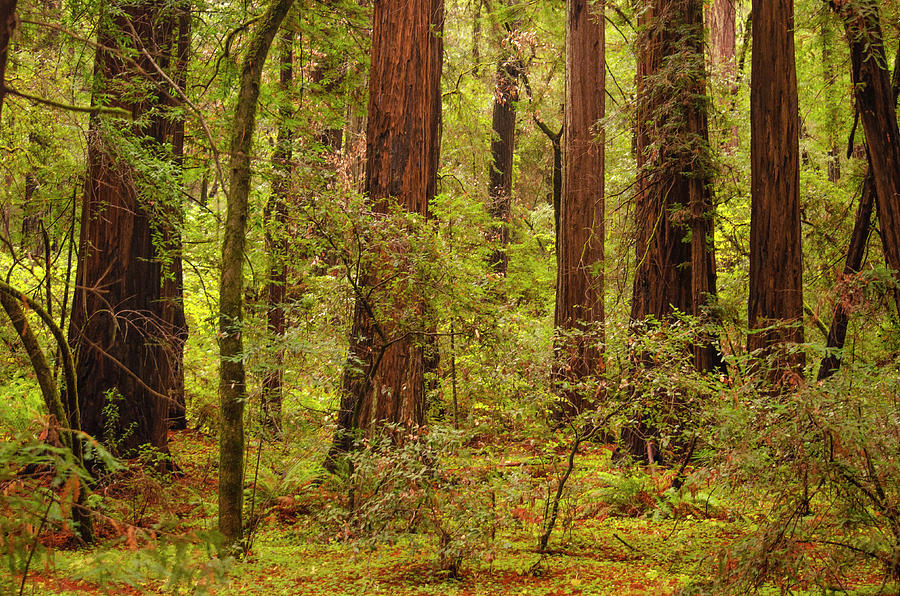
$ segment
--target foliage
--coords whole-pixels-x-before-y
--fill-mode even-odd
[[[416,535],[421,534],[437,542],[437,567],[450,577],[459,577],[466,562],[490,560],[495,556],[495,536],[505,523],[498,511],[498,503],[512,498],[511,485],[495,472],[485,471],[474,475],[468,470],[449,468],[447,459],[460,447],[462,436],[453,430],[434,429],[426,433],[408,435],[399,447],[388,438],[363,441],[363,446],[350,457],[347,481],[349,504],[342,530],[343,538],[354,541],[360,548],[371,548],[380,543],[393,543],[405,537],[415,541]]]
[[[858,363],[846,366],[826,382],[812,383],[774,395],[749,379],[736,387],[722,404],[720,425],[708,456],[732,488],[753,501],[751,506],[762,513],[755,530],[726,548],[719,560],[719,589],[740,593],[771,581],[785,590],[841,587],[848,571],[862,563],[881,567],[885,583],[900,580],[900,519],[898,513],[900,478],[898,445],[897,366],[875,367]]]

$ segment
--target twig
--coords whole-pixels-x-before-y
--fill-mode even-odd
[[[37,548],[38,539],[44,528],[48,519],[50,510],[53,504],[53,500],[52,497],[49,501],[40,525],[37,532],[34,537],[34,540],[24,569],[19,591],[19,596],[23,595],[27,577],[34,554]]]
[[[132,114],[123,108],[102,106],[77,106],[70,104],[65,104],[19,91],[7,85],[3,85],[2,88],[5,94],[13,95],[40,104],[68,111],[93,114],[98,113],[103,113],[118,116],[127,119],[132,119]]]

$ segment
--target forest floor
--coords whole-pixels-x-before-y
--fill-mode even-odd
[[[256,472],[257,443],[248,448],[248,478],[257,480],[257,491],[250,490],[256,523],[249,554],[225,567],[208,563],[213,548],[204,537],[216,525],[216,439],[196,431],[172,432],[172,453],[182,472],[172,476],[152,475],[136,464],[109,479],[100,491],[106,520],[98,523],[98,533],[114,545],[93,550],[74,549],[72,535],[64,528],[46,529],[39,539],[53,554],[43,563],[34,562],[28,575],[23,594],[143,594],[166,593],[263,594],[337,595],[342,594],[530,594],[672,594],[692,585],[691,593],[702,593],[721,562],[719,555],[725,545],[751,532],[759,518],[739,503],[717,498],[714,486],[677,499],[669,498],[673,472],[625,471],[610,462],[610,446],[588,443],[580,452],[546,556],[537,552],[547,495],[555,491],[556,481],[566,464],[567,447],[562,441],[552,453],[538,451],[533,443],[500,436],[471,442],[451,465],[456,473],[478,479],[485,469],[509,470],[514,491],[501,498],[491,493],[491,516],[507,520],[481,539],[461,542],[459,579],[452,579],[438,569],[436,531],[384,532],[383,539],[363,540],[341,519],[349,498],[338,482],[312,480],[321,473],[311,459],[321,446],[268,447]],[[843,569],[833,588],[839,593],[881,593],[883,576],[877,568]],[[461,496],[458,503],[452,497],[440,505],[448,519],[472,503]],[[821,586],[789,586],[789,593],[826,593]],[[14,585],[17,594],[21,575],[1,580],[0,587]],[[146,556],[148,543],[167,556]],[[190,536],[184,543],[164,536]],[[770,586],[771,593],[784,593],[779,586]]]

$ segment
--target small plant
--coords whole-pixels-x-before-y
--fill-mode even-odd
[[[350,501],[342,531],[347,539],[371,547],[400,540],[416,540],[422,536],[428,536],[436,542],[437,569],[448,577],[459,578],[467,560],[492,560],[496,532],[501,526],[501,516],[497,513],[498,500],[505,500],[508,485],[492,470],[455,469],[447,466],[449,456],[463,443],[459,431],[432,428],[428,433],[409,433],[400,447],[389,439],[364,440],[350,457],[350,474],[347,479]]]
[[[104,422],[104,429],[103,444],[111,453],[118,454],[122,445],[135,431],[137,425],[134,421],[127,427],[120,430],[119,427],[120,413],[118,404],[125,399],[117,388],[109,388],[105,394],[105,405],[102,411],[102,418]]]

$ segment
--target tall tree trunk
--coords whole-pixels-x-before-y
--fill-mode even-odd
[[[779,348],[782,344],[803,342],[803,302],[799,183],[799,120],[793,32],[793,5],[791,0],[754,0],[752,8],[751,121],[751,221],[750,242],[749,323],[748,350]],[[802,372],[803,354],[779,355],[769,377],[777,385],[792,381],[792,376]]]
[[[284,304],[286,293],[287,271],[286,267],[285,242],[287,214],[287,201],[290,191],[292,168],[290,164],[292,155],[291,146],[292,132],[288,123],[292,115],[293,110],[289,99],[293,84],[293,33],[287,29],[281,31],[280,46],[280,89],[284,102],[279,109],[280,119],[274,156],[275,176],[265,211],[265,239],[268,258],[267,291],[267,329],[276,344],[271,366],[263,381],[263,425],[275,434],[281,433],[284,350],[282,345],[286,329]]]
[[[515,105],[518,100],[518,84],[519,70],[516,57],[503,57],[498,65],[492,113],[491,160],[489,174],[489,214],[498,224],[491,230],[491,238],[497,245],[489,258],[489,263],[495,272],[505,275],[508,265],[508,256],[506,250],[509,240],[509,228],[511,211],[513,164],[516,120]]]
[[[639,167],[636,202],[636,269],[632,300],[631,319],[642,326],[648,319],[665,324],[675,310],[702,319],[704,308],[716,291],[713,233],[713,209],[710,181],[712,171],[707,124],[702,3],[698,0],[654,0],[641,18],[645,33],[639,38],[637,159]],[[716,362],[716,350],[709,338],[699,337],[691,349],[694,367],[701,371],[711,370]],[[633,455],[656,459],[655,449],[640,429],[629,429],[622,438]]]
[[[876,193],[871,164],[865,178],[853,231],[848,249],[844,271],[839,283],[844,284],[861,270],[870,231],[871,216],[876,199]],[[832,322],[827,339],[828,354],[821,361],[817,380],[822,380],[831,376],[838,370],[842,362],[841,353],[845,342],[851,306],[850,297],[843,292],[834,308]],[[899,45],[895,59],[892,86],[893,101],[895,106],[900,95],[900,47]]]
[[[711,66],[713,71],[726,78],[728,88],[732,97],[730,104],[734,105],[734,96],[738,93],[737,78],[736,47],[736,5],[739,0],[714,0],[707,10],[709,27],[709,50]],[[739,133],[737,125],[732,125],[729,135],[724,145],[724,149],[728,152],[732,152],[737,148],[739,140]]]
[[[222,253],[222,271],[220,283],[220,306],[219,327],[220,371],[219,390],[221,418],[218,496],[219,500],[218,528],[229,545],[237,546],[242,539],[243,472],[244,464],[244,432],[243,417],[246,392],[242,337],[243,315],[243,264],[252,170],[250,159],[263,66],[278,30],[294,0],[273,0],[257,26],[247,48],[241,71],[239,91],[232,128],[229,190]]]
[[[850,44],[852,75],[858,111],[865,131],[869,161],[877,197],[877,210],[887,264],[893,270],[896,278],[900,280],[900,132],[880,23],[880,13],[877,3],[872,0],[861,0],[854,2],[831,2],[832,7],[844,22],[847,40]]]
[[[173,333],[164,313],[162,248],[154,240],[154,230],[160,228],[160,213],[140,198],[140,174],[119,151],[111,128],[117,125],[96,114],[92,115],[88,138],[88,172],[82,209],[80,246],[69,338],[76,353],[78,386],[83,431],[114,444],[122,454],[133,454],[144,444],[167,452],[167,422],[173,379],[173,358],[167,343]],[[95,67],[95,103],[105,102],[129,111],[135,120],[147,123],[125,132],[154,151],[171,136],[171,122],[161,114],[146,114],[166,101],[155,89],[137,97],[135,87],[143,84],[148,75],[163,87],[151,64],[144,51],[163,69],[170,67],[176,19],[170,8],[148,1],[126,4],[104,15],[99,31]],[[123,42],[137,49],[137,68],[106,48],[122,48]]]
[[[394,205],[425,218],[435,191],[439,149],[441,107],[440,80],[442,60],[443,0],[432,0],[414,3],[403,0],[383,0],[374,6],[368,117],[366,190],[373,213],[388,214]],[[414,256],[404,254],[405,247],[377,247],[379,252],[357,283],[357,296],[350,336],[349,356],[343,379],[338,428],[326,465],[334,470],[339,456],[352,448],[353,432],[391,423],[413,428],[424,423],[424,371],[425,367],[423,305],[421,290],[412,282],[395,281],[388,296],[383,282],[410,270]],[[411,323],[401,323],[402,311],[418,313]]]
[[[568,0],[566,34],[566,139],[565,192],[560,204],[555,326],[559,335],[556,347],[557,355],[552,377],[560,384],[561,416],[576,415],[591,403],[579,383],[603,370],[600,344],[603,338],[604,309],[603,300],[603,271],[605,226],[604,179],[604,132],[598,127],[605,114],[605,27],[602,4],[594,4],[588,0]]]
[[[165,299],[166,319],[172,328],[173,373],[172,401],[169,413],[170,425],[173,429],[187,429],[184,366],[184,349],[188,336],[188,329],[184,307],[184,291],[181,230],[183,223],[183,211],[180,199],[171,209],[174,219],[173,224],[166,227],[166,245],[171,254],[171,266],[165,277],[163,288]],[[190,56],[191,18],[190,0],[184,0],[178,8],[178,35],[176,45],[175,82],[182,90],[186,89],[188,64]],[[183,177],[185,141],[185,116],[182,112],[175,120],[172,144],[173,148],[173,157],[179,170],[179,175]]]
[[[0,115],[2,115],[2,107],[6,92],[6,79],[5,75],[11,41],[17,23],[16,10],[18,0],[0,0]]]
[[[639,322],[649,316],[664,322],[674,310],[701,317],[703,307],[715,292],[714,248],[712,243],[713,210],[709,179],[712,171],[708,138],[706,106],[705,98],[705,71],[702,49],[702,5],[694,0],[656,0],[643,17],[647,37],[639,41],[637,160],[639,168],[636,202],[637,262],[632,302],[632,319]],[[694,363],[698,370],[711,370],[714,349],[703,342],[694,347]],[[661,78],[675,83],[675,87],[657,83]],[[672,93],[678,94],[684,100],[672,101]],[[690,76],[678,76],[687,68]]]

